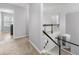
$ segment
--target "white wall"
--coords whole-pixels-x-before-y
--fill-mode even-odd
[[[78,44],[79,44],[79,25],[78,27],[79,23],[79,12],[74,12],[76,13],[70,13],[66,15],[66,24],[67,22],[66,29],[68,31],[65,31],[71,35],[71,42]],[[79,54],[79,47],[77,47],[73,45],[71,45],[71,52],[74,54]]]
[[[44,12],[44,20],[48,21],[52,20],[50,18],[50,16],[55,15],[59,15],[60,27],[61,32],[64,33],[66,32],[66,19],[65,21],[66,18],[65,17],[67,13],[78,12],[79,10],[79,4],[77,3],[45,3],[44,6],[44,10],[43,8]],[[46,17],[46,18],[45,19],[45,17]]]
[[[61,4],[57,3],[59,4],[51,3],[50,4],[48,3],[46,4],[44,4],[44,18],[43,18],[45,23],[45,21],[51,21],[52,20],[51,16],[56,15],[60,16],[59,17],[60,29],[60,30],[64,35],[65,31],[65,25],[66,27],[65,20],[65,12],[66,4]]]
[[[30,9],[29,4],[28,3],[26,7],[27,11],[26,10],[27,15],[26,20],[27,18],[26,23],[27,21],[26,26],[26,35],[29,36],[29,21],[30,23],[29,19],[30,19],[29,13]]]
[[[79,44],[79,26],[78,28],[79,22],[79,4],[77,3],[75,4],[70,4],[66,5],[69,7],[66,9],[67,14],[66,12],[66,33],[69,33],[71,36],[71,40],[70,38],[71,42],[78,44]],[[71,45],[71,52],[74,54],[79,54],[79,47],[77,47],[73,45]]]
[[[1,21],[2,23],[1,18],[1,11],[0,14],[0,33],[1,31]]]
[[[38,50],[43,50],[43,46],[44,42],[43,44],[42,32],[42,28],[41,30],[42,26],[43,22],[44,24],[45,19],[48,21],[51,19],[49,18],[44,18],[43,16],[48,15],[50,16],[55,15],[59,15],[60,29],[61,33],[64,33],[62,34],[66,33],[66,15],[67,13],[78,12],[79,10],[79,4],[70,4],[66,3],[68,4],[64,3],[66,4],[62,3],[64,4],[58,4],[60,3],[56,4],[58,3],[55,4],[51,3],[49,4],[45,4],[41,6],[41,4],[30,4],[29,8],[30,6],[30,10],[29,13],[30,11],[29,19],[30,17],[29,22],[30,20],[29,25],[29,33],[30,39],[37,47],[38,48],[40,49]],[[44,13],[43,14],[43,12],[44,12]],[[48,16],[46,16],[46,17],[47,17]],[[49,20],[47,20],[47,19],[48,19]],[[67,33],[68,33],[68,32],[67,31]]]
[[[5,8],[14,10],[15,14],[14,12],[14,38],[22,36],[26,36],[26,29],[27,17],[27,10],[24,8],[17,6],[5,3],[1,4],[0,3],[0,8],[4,8],[7,9]]]
[[[51,4],[46,3],[48,4],[43,4],[43,16],[41,22],[42,26],[44,25],[42,24],[47,24],[51,23],[52,20],[53,22],[52,16],[55,15],[53,16],[58,15],[59,17],[60,29],[61,33],[63,33],[64,35],[65,31],[65,13],[63,12],[64,10],[64,6],[60,4],[53,4],[49,3]],[[44,45],[45,45],[44,41],[48,40],[49,42],[47,46],[46,47],[47,51],[48,50],[54,47],[55,44],[48,38],[42,33],[41,38],[42,36],[41,40],[42,44],[41,42],[42,49],[44,49]],[[54,30],[57,31],[57,29]],[[48,30],[49,30],[49,29],[48,28]],[[51,33],[51,35],[52,35],[52,34]],[[45,39],[45,37],[46,37],[46,38]]]
[[[25,17],[27,17],[27,13],[26,9],[20,8],[18,8],[15,12],[15,21],[14,22],[15,26],[14,30],[15,34],[14,32],[14,37],[16,37],[27,36],[26,32],[27,30],[27,25],[26,27],[27,22],[27,18]]]
[[[72,4],[71,3],[69,4],[67,3],[67,4],[66,3],[64,4],[64,3],[61,4],[61,3],[51,3],[49,4],[47,3],[47,4],[44,4],[44,17],[47,17],[42,19],[44,19],[44,22],[45,22],[45,19],[46,21],[50,22],[51,19],[50,18],[52,15],[59,15],[59,21],[60,21],[60,31],[61,31],[61,33],[63,33],[63,34],[67,32],[69,35],[72,29],[73,23],[72,20],[70,20],[72,18],[69,16],[70,18],[66,18],[66,15],[67,13],[73,13],[74,12],[75,13],[75,12],[79,12],[79,4],[77,3],[77,4]],[[76,37],[76,35],[73,36],[73,34],[71,34],[71,40],[73,41],[72,37],[76,37],[78,39],[78,36]],[[66,25],[71,26],[68,28],[70,31],[68,31],[66,30],[67,28]],[[78,20],[78,17],[77,16],[72,16],[73,19],[74,19],[73,17],[77,17]],[[72,23],[72,26],[69,24]],[[78,31],[77,32],[75,32],[77,34]],[[65,21],[68,20],[67,22]],[[76,26],[79,25],[77,24]],[[77,52],[78,50],[76,52],[79,53]],[[68,22],[68,23],[67,23]],[[75,31],[75,30],[74,30]],[[73,33],[73,32],[72,32]],[[76,40],[77,41],[77,40]],[[76,43],[76,42],[75,42]],[[75,51],[75,50],[74,50]]]
[[[49,16],[52,16],[52,15],[59,15],[60,29],[62,33],[65,33],[65,13],[64,13],[64,6],[60,4],[55,4],[55,5],[52,5],[52,4],[45,4],[43,5],[43,4],[30,4],[29,8],[30,7],[30,11],[29,12],[30,12],[30,15],[29,16],[30,19],[29,20],[30,22],[29,22],[29,39],[33,42],[39,50],[43,50],[44,49],[44,44],[43,42],[44,40],[42,35],[43,35],[43,32],[42,32],[43,29],[42,29],[43,24],[45,23],[45,20],[47,20],[50,21],[51,19],[50,18],[44,18],[44,17],[49,17],[44,15],[49,15]],[[44,17],[43,17],[44,16]],[[49,48],[50,48],[50,47]]]
[[[29,17],[30,15],[29,19],[30,17],[29,22],[30,20],[29,25],[29,38],[38,49],[39,51],[42,50],[41,45],[41,4],[39,3],[35,3],[37,4],[30,4],[30,9],[29,13],[30,11]]]

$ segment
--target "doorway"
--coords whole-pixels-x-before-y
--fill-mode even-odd
[[[1,23],[0,27],[1,27],[0,33],[0,37],[4,37],[5,39],[5,37],[12,38],[13,38],[13,26],[14,18],[14,14],[6,11],[7,12],[3,11],[0,11],[0,17],[1,21],[0,19]],[[2,39],[3,39],[4,38],[2,38]]]

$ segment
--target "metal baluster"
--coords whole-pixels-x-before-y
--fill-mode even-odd
[[[60,38],[61,37],[58,37],[58,41],[59,47],[59,55],[61,55],[61,42],[59,41],[61,41]]]

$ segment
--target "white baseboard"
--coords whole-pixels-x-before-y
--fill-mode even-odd
[[[43,52],[38,49],[40,48],[37,48],[37,47],[30,39],[29,41],[36,50],[41,54]]]
[[[37,47],[30,39],[29,41],[32,45],[38,52],[39,53],[41,54],[43,52],[38,49],[40,48],[37,48]],[[25,37],[30,37],[28,36],[18,36],[20,37],[15,37],[15,39],[17,39]]]
[[[25,36],[27,35],[24,36],[14,37],[14,39],[18,39],[21,38],[26,37],[26,38],[30,36]]]
[[[64,51],[72,55],[74,55],[72,53],[64,49],[61,49]]]

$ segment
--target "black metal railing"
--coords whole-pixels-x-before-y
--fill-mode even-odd
[[[51,27],[51,33],[53,33],[53,27],[55,26],[59,27],[60,24],[43,24],[44,29],[46,27]]]
[[[60,45],[54,41],[45,31],[42,32],[49,38],[58,46]]]
[[[63,41],[70,44],[74,45],[79,47],[79,45],[71,42],[65,40],[60,37],[61,36],[56,37],[56,38],[58,41],[58,43],[55,42],[45,31],[42,32],[53,42],[59,47],[59,55],[61,55],[61,42],[59,41]]]

